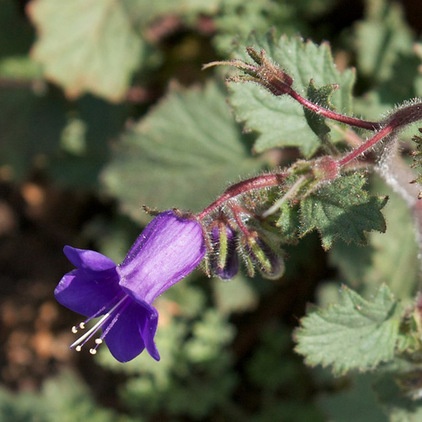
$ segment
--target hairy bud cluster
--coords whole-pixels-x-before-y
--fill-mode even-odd
[[[239,255],[247,268],[249,276],[254,277],[256,268],[265,278],[274,279],[281,277],[284,272],[284,262],[280,248],[273,244],[264,230],[260,228],[257,220],[253,219],[253,228],[246,224],[239,224],[234,217],[220,214],[219,218],[211,223],[209,227],[205,227],[205,231],[208,235],[208,251],[207,258],[209,275],[214,275],[226,280],[233,278],[237,273],[239,269]]]

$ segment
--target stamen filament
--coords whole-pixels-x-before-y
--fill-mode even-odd
[[[104,323],[114,312],[126,299],[128,297],[125,295],[117,304],[112,307],[112,309],[102,316],[100,320],[83,335],[70,345],[70,348],[75,348],[76,351],[80,351],[82,347],[95,333]],[[79,324],[80,328],[84,328],[84,323]],[[74,332],[75,327],[73,327],[71,332]],[[96,341],[97,345],[101,344]]]

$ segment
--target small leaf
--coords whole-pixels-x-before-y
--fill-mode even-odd
[[[351,370],[367,371],[375,368],[378,364],[392,360],[399,335],[400,319],[398,315],[400,309],[387,286],[383,284],[372,301],[367,301],[350,289],[343,287],[341,294],[340,303],[324,309],[318,309],[310,312],[301,321],[301,327],[297,329],[295,334],[297,343],[296,351],[304,356],[307,364],[313,365],[331,366],[335,374],[341,375]]]
[[[319,88],[316,87],[314,82],[312,78],[309,84],[307,91],[307,98],[314,103],[319,105],[328,109],[333,108],[330,102],[330,98],[335,90],[335,86],[331,85],[326,85]],[[325,142],[328,140],[327,136],[330,131],[330,127],[325,123],[325,119],[320,115],[305,109],[305,116],[309,126],[322,141]]]
[[[287,202],[284,202],[280,208],[280,214],[279,218],[276,223],[276,226],[279,227],[283,242],[292,243],[297,243],[298,239],[298,228],[300,224],[299,219],[297,207],[293,206]]]
[[[341,280],[363,294],[374,293],[382,282],[387,284],[397,298],[407,301],[415,295],[419,288],[420,264],[417,257],[418,249],[415,234],[414,222],[408,206],[400,196],[389,188],[378,178],[372,179],[371,191],[384,195],[388,195],[389,200],[383,211],[386,221],[390,223],[385,233],[374,232],[368,233],[368,245],[364,247],[357,245],[349,245],[340,241],[335,243],[330,251],[330,263],[338,268],[340,272]]]
[[[250,157],[246,136],[242,135],[240,128],[233,120],[226,102],[225,93],[217,85],[209,83],[204,89],[173,89],[149,115],[128,131],[116,148],[110,164],[105,170],[103,180],[108,191],[118,199],[126,212],[138,221],[145,219],[141,210],[142,204],[163,209],[175,207],[197,211],[204,207],[223,191],[228,180],[232,180],[260,169],[262,164],[257,160]]]
[[[29,4],[29,15],[36,26],[39,38],[33,48],[32,54],[35,60],[40,62],[44,67],[44,72],[47,78],[61,85],[70,97],[76,97],[85,92],[90,92],[103,97],[111,101],[122,101],[128,87],[132,73],[139,64],[142,45],[141,39],[131,26],[131,17],[125,8],[125,1],[103,0],[75,0],[68,2],[59,2],[55,0],[35,0]]]
[[[386,203],[387,197],[379,198],[371,196],[362,188],[366,180],[358,174],[344,176],[324,186],[317,191],[308,196],[301,202],[300,213],[302,236],[316,228],[320,233],[324,249],[329,249],[336,238],[340,238],[347,242],[366,244],[365,232],[373,230],[384,232],[386,228],[384,217],[380,211]]]
[[[302,153],[307,157],[312,156],[320,145],[320,140],[308,124],[302,106],[291,98],[286,96],[276,97],[257,84],[233,82],[229,84],[231,93],[230,101],[234,108],[238,119],[245,122],[246,128],[258,132],[259,136],[254,146],[255,151],[261,152],[274,147],[294,146],[299,147]],[[247,45],[259,51],[264,50],[269,58],[281,67],[294,79],[293,88],[302,95],[307,89],[311,80],[314,79],[316,86],[323,86],[337,83],[340,87],[332,97],[332,106],[346,115],[351,111],[351,92],[354,81],[354,72],[350,70],[340,73],[336,68],[328,44],[317,45],[310,42],[304,42],[300,37],[292,38],[282,37],[277,40],[272,32],[264,36],[256,36],[247,41]],[[241,60],[250,61],[243,50],[239,53]]]

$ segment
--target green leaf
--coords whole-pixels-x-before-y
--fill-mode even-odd
[[[313,102],[323,107],[328,108],[333,108],[330,102],[330,98],[335,90],[335,86],[331,85],[326,85],[320,88],[316,87],[312,78],[307,89],[307,98]],[[322,116],[305,109],[305,116],[309,126],[321,140],[321,141],[325,142],[328,140],[327,136],[330,131],[330,127],[326,124],[325,120]]]
[[[257,160],[250,157],[247,139],[233,120],[226,102],[225,94],[217,85],[209,83],[202,89],[173,89],[147,117],[141,120],[128,132],[117,146],[109,166],[105,169],[103,180],[107,190],[117,198],[126,212],[138,221],[144,221],[145,217],[141,211],[142,204],[163,209],[177,207],[198,211],[208,205],[216,196],[224,190],[227,181],[258,171],[262,164]]]
[[[327,308],[310,311],[301,321],[301,326],[297,329],[295,334],[297,343],[296,351],[304,356],[307,364],[314,366],[319,364],[323,366],[331,366],[334,373],[340,375],[352,370],[366,371],[375,368],[378,364],[392,360],[399,334],[400,319],[398,314],[400,309],[387,286],[382,285],[372,301],[367,301],[356,293],[346,287],[342,288],[340,303]]]
[[[131,18],[125,7],[125,1],[103,0],[74,0],[70,2],[58,2],[54,0],[37,0],[30,3],[29,15],[36,27],[39,38],[35,44],[32,53],[35,60],[40,62],[44,67],[44,72],[46,77],[62,86],[68,96],[73,97],[79,96],[85,92],[90,92],[103,97],[111,101],[121,101],[124,97],[129,84],[132,73],[139,64],[142,46],[142,42],[139,36],[131,26]]]
[[[282,241],[288,243],[297,243],[298,239],[298,228],[300,225],[298,209],[290,203],[286,202],[281,205],[280,210],[280,214],[278,219],[275,225],[280,229],[280,233],[282,237]]]
[[[275,97],[267,90],[256,84],[233,82],[229,84],[231,93],[230,101],[234,108],[238,119],[245,122],[246,128],[258,132],[259,136],[254,146],[255,151],[260,152],[276,147],[294,146],[299,147],[301,151],[306,157],[310,157],[320,145],[320,141],[318,137],[308,124],[303,107],[288,96]],[[258,51],[264,49],[270,59],[281,66],[294,79],[293,88],[302,94],[306,92],[312,78],[317,86],[338,84],[339,88],[332,97],[332,106],[343,113],[349,114],[351,110],[351,92],[354,81],[354,73],[351,69],[340,73],[336,68],[328,44],[317,45],[310,42],[305,42],[300,38],[288,38],[283,36],[277,40],[273,32],[263,36],[254,36],[246,43]],[[249,60],[243,49],[240,53],[242,60]]]
[[[304,199],[301,203],[300,214],[301,225],[300,230],[303,235],[315,229],[319,230],[324,249],[329,249],[336,238],[342,239],[348,243],[352,242],[360,244],[366,244],[365,232],[373,230],[384,232],[386,228],[384,217],[380,211],[386,203],[387,197],[379,198],[371,196],[362,188],[366,179],[357,174],[348,176],[344,176],[324,186]]]
[[[414,222],[408,207],[401,197],[386,186],[384,182],[376,178],[371,185],[371,191],[383,195],[388,195],[389,199],[383,211],[386,221],[390,223],[385,233],[372,232],[368,234],[368,245],[364,247],[357,245],[348,245],[343,242],[336,242],[330,252],[330,263],[336,266],[340,271],[341,280],[346,282],[366,297],[375,292],[381,283],[387,283],[389,287],[397,298],[408,300],[414,296],[419,287],[420,264],[417,257],[418,251],[415,235]]]

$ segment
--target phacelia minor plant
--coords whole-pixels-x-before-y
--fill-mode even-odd
[[[158,361],[159,355],[153,340],[157,326],[158,313],[152,305],[155,298],[192,271],[200,262],[207,275],[230,280],[244,267],[251,278],[257,271],[266,278],[275,279],[282,277],[288,261],[283,250],[283,244],[292,244],[310,232],[318,231],[323,249],[328,250],[338,241],[365,245],[368,233],[375,231],[383,233],[387,228],[382,211],[389,198],[384,195],[372,195],[367,187],[370,174],[377,174],[404,199],[414,220],[416,239],[421,247],[422,232],[421,177],[413,172],[420,164],[420,135],[413,136],[417,146],[413,155],[416,162],[409,164],[400,154],[400,134],[408,127],[422,120],[422,99],[416,98],[405,102],[377,121],[364,120],[335,110],[334,100],[337,91],[342,97],[336,102],[347,109],[349,98],[335,78],[346,80],[351,76],[339,76],[330,60],[327,46],[318,48],[311,43],[283,38],[278,41],[270,37],[259,46],[246,47],[246,54],[241,58],[210,63],[204,67],[229,66],[237,72],[228,79],[234,106],[242,89],[253,86],[252,102],[259,96],[266,97],[272,104],[283,104],[296,119],[302,118],[307,126],[302,133],[292,133],[281,146],[295,146],[301,154],[288,165],[265,172],[232,184],[201,212],[190,213],[173,210],[158,214],[139,237],[121,265],[117,265],[101,254],[67,247],[64,252],[77,269],[64,276],[56,290],[56,296],[60,303],[90,318],[100,317],[99,322],[72,345],[78,350],[101,328],[103,332],[97,339],[92,351],[104,340],[118,361],[130,361],[145,348]],[[368,299],[347,287],[342,288],[339,302],[327,308],[312,310],[303,318],[295,333],[296,349],[309,365],[330,366],[337,375],[355,370],[367,371],[402,360],[414,366],[422,347],[422,329],[419,299],[399,302],[386,283],[379,286],[378,292]],[[319,85],[316,80],[285,69],[271,57],[282,54],[276,49],[283,43],[289,45],[284,50],[299,51],[303,60],[322,59],[327,75],[335,79],[330,83]],[[239,117],[262,129],[265,123],[254,121],[256,111],[249,102],[239,113]],[[256,150],[277,146],[272,139],[265,147],[255,144]],[[298,77],[306,89],[296,87]]]

